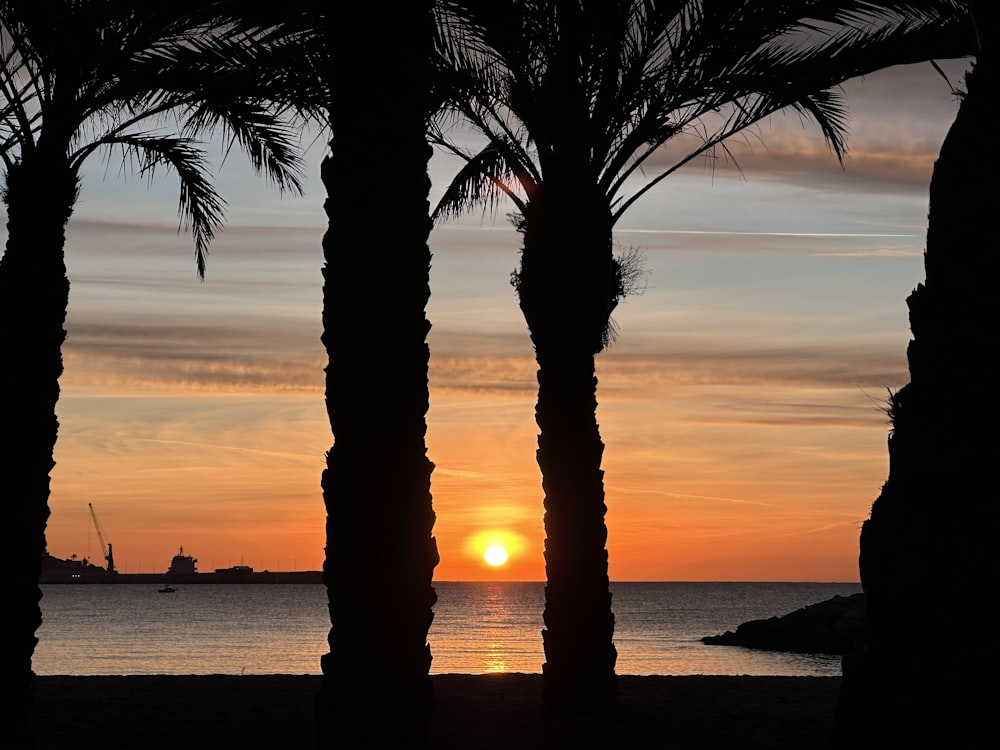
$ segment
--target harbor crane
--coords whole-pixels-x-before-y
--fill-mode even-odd
[[[106,542],[106,541],[92,504],[88,503],[90,512],[102,550],[107,565],[106,569],[108,574],[113,574],[117,572],[114,567],[112,544]]]

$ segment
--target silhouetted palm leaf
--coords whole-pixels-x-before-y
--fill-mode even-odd
[[[195,166],[192,155],[204,147],[197,139],[221,131],[228,149],[237,143],[255,168],[283,190],[300,191],[301,163],[292,126],[278,116],[275,101],[282,97],[281,89],[263,86],[262,67],[278,53],[259,41],[260,34],[252,28],[239,32],[218,26],[205,3],[187,3],[191,10],[153,11],[115,2],[65,3],[65,12],[48,17],[24,10],[25,3],[0,3],[4,33],[0,47],[7,63],[0,86],[0,117],[4,123],[0,155],[8,168],[36,146],[48,120],[59,120],[48,128],[69,131],[69,163],[76,172],[94,151],[115,144],[129,146],[120,151],[146,173],[158,164]],[[203,275],[209,242],[222,221],[224,204],[202,184],[184,184],[190,178],[207,179],[207,160],[199,157],[196,170],[176,169],[181,183],[180,211],[194,233],[199,274]],[[76,86],[74,103],[66,107],[53,89],[57,74],[60,85]],[[150,123],[164,130],[177,126],[181,138],[171,140],[148,130]],[[152,138],[149,158],[142,155],[144,138]],[[172,143],[183,150],[171,156],[166,151]]]
[[[458,114],[508,160],[507,171],[518,175],[522,198],[543,178],[555,142],[566,143],[565,131],[572,130],[584,148],[589,172],[616,208],[615,220],[639,197],[667,175],[777,112],[791,109],[814,121],[838,157],[844,156],[847,114],[837,86],[845,80],[891,65],[971,53],[957,0],[888,3],[811,1],[762,3],[733,0],[722,2],[637,2],[633,0],[586,4],[529,0],[501,0],[489,3],[439,2],[439,73],[437,94],[444,111]],[[663,145],[679,134],[695,135],[698,143],[631,195],[621,195],[626,181]],[[446,194],[435,215],[453,215],[486,196],[459,192]],[[556,62],[569,44],[577,58],[573,72],[560,69]],[[434,141],[460,155],[455,142],[441,127],[433,132]],[[559,39],[560,28],[577,28],[570,38]]]

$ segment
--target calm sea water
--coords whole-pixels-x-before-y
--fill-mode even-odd
[[[317,674],[329,627],[325,587],[318,585],[188,585],[171,594],[158,594],[156,585],[43,585],[43,620],[32,666],[41,675],[244,674]],[[767,583],[663,583],[617,583],[612,586],[619,674],[650,675],[840,675],[839,657],[787,654],[701,644],[700,637],[735,629],[743,621],[780,615],[839,594],[848,595],[861,590],[859,584]],[[540,672],[544,659],[541,638],[544,583],[435,582],[439,598],[429,639],[433,655],[432,673]]]

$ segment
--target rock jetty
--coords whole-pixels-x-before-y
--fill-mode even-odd
[[[826,601],[807,606],[783,616],[745,622],[737,627],[736,631],[727,631],[723,634],[703,637],[701,641],[705,644],[739,646],[761,650],[839,655],[855,652],[865,626],[864,593],[859,593],[846,597],[837,595]]]

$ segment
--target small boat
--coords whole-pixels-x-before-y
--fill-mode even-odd
[[[169,584],[167,584],[157,590],[160,593],[173,593],[177,591],[177,589]]]

